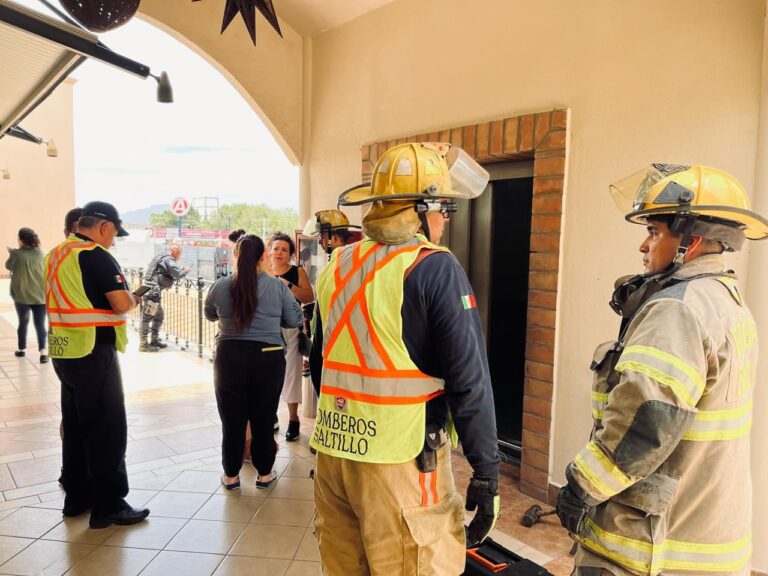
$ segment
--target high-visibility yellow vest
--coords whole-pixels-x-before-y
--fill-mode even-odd
[[[46,299],[49,322],[48,351],[51,358],[58,359],[70,359],[81,358],[91,353],[95,344],[96,327],[114,327],[116,335],[116,348],[123,353],[127,344],[126,316],[109,309],[96,309],[87,297],[83,284],[78,255],[83,251],[98,249],[105,249],[96,243],[71,236],[47,254],[45,261],[46,281]]]
[[[406,271],[417,259],[422,250],[448,250],[430,243],[421,235],[404,244],[386,245],[367,239],[334,251],[329,264],[317,280],[317,301],[323,322],[323,369],[315,428],[310,443],[320,452],[347,459],[375,463],[401,463],[414,459],[421,451],[424,443],[426,402],[444,392],[444,382],[420,371],[411,359],[402,337],[402,306]]]

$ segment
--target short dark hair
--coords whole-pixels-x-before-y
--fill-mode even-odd
[[[345,244],[348,243],[350,238],[351,238],[352,234],[348,229],[344,228],[333,230],[331,232],[331,237],[335,235],[339,236]]]
[[[271,247],[275,241],[283,241],[289,244],[289,254],[292,255],[296,253],[296,247],[294,241],[291,236],[287,234],[280,231],[275,231],[269,239],[268,244]]]
[[[68,211],[65,216],[65,232],[68,234],[73,233],[75,224],[77,224],[82,215],[82,208],[77,207]]]

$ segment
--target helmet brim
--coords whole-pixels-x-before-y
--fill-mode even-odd
[[[702,216],[706,216],[734,222],[749,240],[762,240],[768,238],[768,220],[753,211],[741,208],[715,205],[700,205],[698,206],[689,206],[687,210],[676,206],[663,206],[656,208],[634,211],[626,214],[625,219],[632,223],[646,225],[648,216],[659,215],[672,215],[687,211]]]
[[[378,201],[383,201],[387,202],[401,200],[419,200],[429,196],[423,193],[419,194],[376,195],[372,195],[372,188],[370,183],[358,185],[345,191],[339,196],[338,204],[342,206],[352,206],[361,205]]]

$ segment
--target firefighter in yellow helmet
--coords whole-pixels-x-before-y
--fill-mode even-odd
[[[359,229],[360,226],[350,224],[349,220],[343,212],[337,209],[320,210],[315,213],[315,218],[310,220],[304,230],[304,235],[316,236],[320,236],[320,243],[323,249],[330,255],[334,249],[346,245],[351,242],[353,235],[352,229]]]
[[[722,253],[740,250],[745,239],[762,239],[768,236],[768,221],[750,210],[744,189],[732,175],[710,167],[656,164],[610,187],[618,204],[627,206],[626,220],[647,226],[647,236],[640,246],[646,273],[618,280],[611,305],[623,317],[619,337],[598,347],[593,360],[592,410],[594,421],[591,439],[566,468],[567,484],[560,490],[556,508],[562,523],[577,541],[576,574],[628,574],[653,575],[664,573],[750,574],[751,542],[750,430],[757,355],[756,326],[736,285],[736,276],[727,267]]]
[[[490,176],[459,148],[447,144],[411,143],[392,147],[377,161],[371,183],[343,192],[339,205],[373,204],[363,219],[364,240],[335,250],[317,282],[318,317],[310,362],[320,387],[316,424],[310,445],[318,451],[315,476],[316,528],[324,574],[332,576],[378,575],[397,576],[430,574],[456,576],[464,572],[466,546],[480,543],[492,529],[499,513],[497,440],[492,390],[480,322],[471,288],[461,267],[451,253],[421,234],[422,216],[437,229],[456,207],[454,198],[474,198],[483,191]],[[455,490],[450,461],[450,445],[457,433],[474,474],[467,492],[467,509],[477,511],[465,534],[462,497]]]

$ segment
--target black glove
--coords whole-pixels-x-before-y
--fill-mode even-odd
[[[478,510],[466,530],[466,536],[467,548],[476,547],[486,538],[493,528],[499,516],[500,500],[498,493],[498,480],[494,478],[473,477],[468,484],[465,509],[469,511]]]
[[[562,526],[568,530],[568,532],[575,535],[578,534],[589,507],[582,499],[578,497],[568,483],[559,490],[556,503],[556,510]]]

